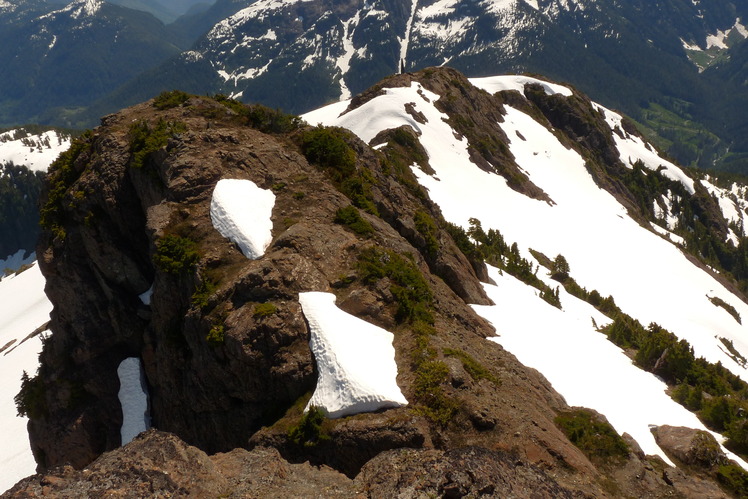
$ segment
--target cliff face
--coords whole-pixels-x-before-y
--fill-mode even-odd
[[[635,495],[660,495],[670,488],[659,472],[662,463],[633,452],[621,463],[593,464],[554,424],[555,415],[569,408],[543,377],[485,338],[496,333],[466,303],[490,304],[480,284],[486,269],[460,252],[439,212],[408,167],[415,162],[429,168],[411,130],[389,130],[381,139],[391,145],[375,151],[348,132],[309,127],[277,112],[227,101],[175,94],[161,97],[102,119],[102,125],[78,141],[52,168],[41,217],[45,230],[36,249],[54,311],[34,392],[27,405],[32,446],[41,471],[65,464],[107,474],[115,457],[142,464],[141,453],[174,476],[165,489],[197,493],[206,485],[180,481],[196,470],[168,468],[176,457],[152,457],[161,445],[198,448],[172,453],[182,459],[189,453],[254,452],[237,458],[242,465],[220,455],[198,460],[232,494],[250,493],[225,478],[240,465],[252,469],[268,460],[290,467],[286,461],[328,465],[348,476],[333,479],[343,494],[365,491],[374,496],[422,489],[456,497],[469,493],[528,495],[533,489],[539,497],[601,497],[622,490]],[[307,291],[334,292],[340,309],[393,332],[399,385],[410,406],[324,421],[320,436],[300,441],[291,436],[319,375],[297,294]],[[274,193],[272,241],[262,257],[250,261],[211,225],[210,198],[218,180],[246,179]],[[149,390],[152,426],[175,437],[152,431],[121,450],[117,366],[126,357],[141,357]],[[449,111],[471,113],[484,130],[503,116],[502,99],[476,90],[457,73],[444,70],[409,77],[463,96],[440,104]],[[516,166],[496,135],[490,144],[471,153],[476,163],[508,177],[513,189],[552,203]],[[88,481],[87,475],[66,468],[47,477],[61,486]],[[375,273],[366,265],[394,263],[408,270],[409,282],[394,272]],[[428,291],[414,299],[407,293],[422,279]],[[20,483],[15,492],[43,485],[44,477]],[[311,470],[278,473],[313,482]],[[146,480],[135,464],[126,480]],[[323,153],[313,146],[321,136]],[[139,297],[151,289],[150,300]]]

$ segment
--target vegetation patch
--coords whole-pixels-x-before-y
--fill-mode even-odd
[[[209,279],[203,278],[191,298],[192,305],[201,309],[205,309],[208,305],[210,296],[214,294],[217,288],[216,283]]]
[[[719,483],[738,497],[743,498],[748,497],[748,473],[741,467],[735,464],[730,463],[719,466],[716,476]]]
[[[576,409],[566,412],[560,413],[554,420],[557,426],[562,430],[572,443],[580,449],[588,458],[598,461],[604,461],[612,459],[624,459],[628,457],[629,451],[628,447],[621,437],[616,432],[610,424],[601,420],[591,411],[587,409]]]
[[[500,384],[499,379],[495,376],[485,367],[464,351],[455,349],[448,348],[443,350],[444,356],[454,357],[460,360],[466,372],[476,381],[483,379],[490,381],[496,385]]]
[[[75,163],[82,154],[90,149],[91,132],[89,131],[73,141],[69,149],[61,154],[50,166],[48,172],[49,189],[46,202],[40,211],[40,223],[42,227],[51,231],[56,238],[64,240],[66,234],[63,225],[63,200],[65,193],[79,177],[82,171],[75,168]]]
[[[730,314],[738,323],[742,325],[741,317],[738,311],[731,305],[718,297],[708,297],[711,303],[718,307],[722,308]]]
[[[748,360],[734,347],[733,341],[722,337],[720,337],[719,340],[725,347],[728,351],[731,358],[737,363],[744,367],[748,364]]]
[[[186,125],[180,122],[168,121],[160,119],[155,126],[151,126],[148,122],[142,120],[132,124],[129,130],[131,161],[130,159],[130,165],[135,168],[143,168],[146,164],[149,156],[167,145],[169,139],[177,134],[185,132],[187,129]]]
[[[508,245],[499,231],[491,229],[487,232],[482,228],[481,221],[472,217],[469,221],[470,229],[466,231],[452,224],[448,229],[456,243],[470,261],[480,259],[504,271],[525,283],[536,288],[540,291],[540,297],[553,306],[561,308],[558,288],[552,288],[537,277],[538,267],[534,268],[531,262],[521,256],[517,244]]]
[[[163,92],[154,98],[153,106],[159,110],[164,110],[179,107],[188,101],[191,96],[183,91],[175,90]]]
[[[224,344],[225,340],[225,326],[222,324],[214,324],[211,328],[206,336],[206,340],[209,345],[215,347],[219,346]]]
[[[378,212],[372,198],[371,187],[375,181],[373,176],[367,168],[356,168],[356,153],[348,144],[346,140],[349,133],[340,128],[318,126],[304,131],[300,136],[300,147],[306,159],[328,173],[337,189],[347,196],[351,201],[353,205],[365,211],[378,216]]]
[[[34,419],[38,419],[43,417],[47,414],[46,397],[46,389],[42,379],[38,374],[33,377],[29,377],[26,371],[23,371],[21,379],[21,388],[18,394],[13,398],[17,409],[17,413],[19,417],[28,417]]]
[[[260,318],[267,317],[271,316],[277,313],[278,309],[274,304],[270,303],[261,303],[254,306],[253,315],[256,318]]]
[[[344,225],[360,236],[368,236],[372,234],[374,230],[371,224],[361,216],[357,208],[351,205],[339,209],[336,212],[334,221],[339,224]]]
[[[307,412],[302,415],[299,423],[288,430],[288,438],[293,443],[305,447],[313,447],[322,442],[329,441],[330,437],[323,429],[323,424],[326,419],[324,411],[319,407],[311,406]]]
[[[433,295],[427,282],[413,261],[403,257],[391,250],[372,247],[363,250],[359,256],[358,267],[359,276],[365,283],[370,284],[385,278],[390,279],[390,290],[398,306],[395,317],[399,323],[421,321],[432,325],[434,320],[431,310]]]
[[[414,221],[416,229],[424,239],[426,244],[425,251],[429,257],[435,257],[439,248],[439,244],[437,239],[438,229],[436,223],[432,217],[427,212],[420,210],[414,214]]]
[[[300,128],[303,122],[299,116],[285,113],[278,109],[272,109],[260,104],[245,104],[237,100],[228,97],[222,94],[216,94],[213,99],[235,114],[239,118],[239,122],[265,133],[274,134],[289,133]]]
[[[164,272],[172,274],[178,274],[190,271],[194,268],[200,257],[197,243],[190,239],[171,234],[167,234],[156,242],[156,251],[153,258],[154,263],[158,269]]]
[[[416,379],[414,385],[415,395],[419,403],[414,409],[416,413],[425,416],[437,425],[446,426],[452,419],[459,409],[458,403],[443,392],[442,384],[447,382],[449,378],[449,367],[443,362],[436,359],[430,359],[420,362],[415,368]]]

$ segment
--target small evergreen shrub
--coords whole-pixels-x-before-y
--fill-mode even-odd
[[[715,306],[723,308],[726,311],[740,324],[742,325],[742,320],[739,312],[735,309],[736,308],[718,297],[707,297]]]
[[[416,377],[414,387],[416,397],[418,401],[415,411],[441,426],[446,426],[453,418],[459,409],[458,403],[445,394],[441,385],[449,380],[449,369],[444,362],[434,359],[428,359],[419,363],[415,370]]]
[[[736,349],[732,340],[729,340],[721,336],[719,339],[728,351],[731,358],[737,363],[744,367],[748,364],[748,360]]]
[[[209,345],[215,347],[224,344],[225,338],[225,326],[222,324],[214,324],[209,331],[206,337],[206,340]]]
[[[178,274],[192,270],[195,266],[200,257],[197,244],[190,239],[171,234],[169,234],[156,241],[156,252],[153,258],[154,264],[163,272],[174,274]]]
[[[303,123],[300,117],[294,115],[285,113],[278,109],[272,109],[259,104],[253,104],[248,106],[247,119],[249,126],[265,133],[288,133],[298,129]]]
[[[346,143],[347,132],[339,128],[327,128],[319,126],[302,132],[299,139],[302,152],[309,162],[316,165],[328,173],[337,189],[350,199],[353,205],[371,214],[378,216],[378,211],[372,199],[371,186],[376,182],[370,171],[364,167],[356,169],[356,152]]]
[[[254,306],[253,316],[256,318],[260,318],[267,317],[273,315],[277,313],[277,308],[274,304],[270,303],[261,303]]]
[[[437,239],[438,229],[436,223],[432,217],[424,211],[418,210],[414,216],[414,221],[416,229],[423,237],[426,243],[426,253],[431,257],[435,257],[439,248],[439,244]]]
[[[569,278],[570,271],[570,267],[566,259],[562,254],[558,254],[551,264],[549,274],[552,279],[562,282]]]
[[[210,280],[203,278],[191,298],[191,302],[193,306],[203,309],[207,307],[210,296],[214,293],[217,288],[216,284]]]
[[[21,379],[21,389],[14,399],[17,410],[18,417],[28,417],[34,419],[38,419],[47,414],[46,400],[45,396],[46,392],[45,386],[40,376],[29,377],[26,371],[23,371]]]
[[[374,232],[372,225],[360,215],[358,209],[351,205],[338,209],[336,212],[334,221],[339,224],[344,225],[360,236],[368,236]]]
[[[189,100],[190,95],[182,91],[176,90],[161,92],[154,100],[153,105],[156,109],[163,110],[169,109],[181,106]]]
[[[629,451],[628,447],[621,437],[616,432],[611,425],[598,419],[594,413],[586,409],[577,409],[562,413],[555,418],[555,423],[564,433],[570,441],[587,455],[592,460],[607,460],[613,458],[627,458]]]
[[[748,496],[748,473],[741,467],[735,464],[730,463],[719,466],[717,473],[717,479],[725,488],[734,493],[736,497],[744,498]]]
[[[328,441],[331,438],[323,431],[323,424],[326,418],[322,409],[312,405],[307,412],[302,415],[298,425],[291,427],[288,432],[288,438],[292,443],[306,447],[313,447],[322,442]]]
[[[340,182],[352,176],[355,171],[356,154],[344,138],[346,133],[341,129],[318,126],[304,132],[301,136],[301,148],[302,152],[309,162],[329,171],[334,180]]]
[[[131,160],[130,163],[133,168],[143,168],[146,164],[148,157],[153,153],[166,146],[170,137],[183,132],[187,130],[187,126],[180,122],[171,122],[160,119],[153,128],[147,121],[139,121],[131,125],[129,131]]]
[[[413,261],[403,257],[391,250],[373,247],[363,250],[359,256],[358,272],[361,279],[368,285],[386,277],[390,280],[390,291],[398,305],[395,317],[398,322],[408,322],[421,321],[431,324],[433,323],[433,316],[430,309],[433,301],[433,295],[427,282]]]

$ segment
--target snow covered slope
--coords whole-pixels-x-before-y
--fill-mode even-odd
[[[54,130],[50,130],[39,133],[31,133],[23,128],[19,128],[0,133],[0,164],[11,162],[17,165],[23,165],[34,171],[45,171],[61,152],[67,150],[71,142],[71,135]]]
[[[721,364],[744,380],[748,380],[748,369],[726,350],[718,337],[730,341],[741,355],[748,356],[748,329],[734,317],[708,299],[715,296],[732,306],[741,317],[748,317],[748,305],[703,266],[697,265],[671,240],[649,226],[633,219],[623,201],[598,185],[584,156],[563,142],[548,121],[526,114],[524,106],[505,104],[503,120],[499,125],[507,137],[506,143],[516,164],[552,201],[536,200],[510,187],[504,177],[480,168],[470,160],[469,139],[452,128],[455,118],[444,113],[434,104],[441,97],[414,80],[407,86],[388,88],[358,107],[344,112],[347,104],[338,104],[304,115],[307,122],[347,127],[368,143],[381,131],[405,125],[416,130],[435,173],[429,175],[415,165],[411,168],[448,220],[468,229],[470,217],[479,219],[484,229],[499,229],[508,243],[516,242],[524,256],[532,249],[547,255],[563,254],[570,264],[571,274],[580,285],[613,297],[620,308],[644,324],[655,322],[691,344],[696,355]],[[653,375],[640,372],[641,390],[648,397],[629,397],[625,407],[607,405],[601,390],[622,394],[630,390],[631,375],[606,377],[604,386],[579,388],[568,380],[601,376],[601,358],[611,365],[627,364],[620,350],[611,344],[596,355],[575,356],[573,352],[590,352],[590,347],[608,340],[592,328],[592,321],[604,322],[591,307],[582,308],[571,298],[561,300],[568,321],[545,312],[546,302],[524,298],[513,280],[496,275],[497,287],[485,287],[497,304],[495,308],[476,308],[496,326],[499,342],[527,364],[540,370],[571,403],[590,406],[606,414],[618,430],[631,432],[647,452],[659,452],[645,425],[678,424],[700,427],[700,423],[671,401]],[[740,189],[723,190],[703,180],[700,185],[677,166],[659,156],[637,136],[629,132],[617,114],[595,105],[610,127],[609,135],[624,168],[634,171],[636,163],[646,171],[659,171],[683,197],[700,193],[704,184],[719,199],[724,218],[745,222],[745,200],[739,197]],[[532,81],[525,77],[508,76],[471,81],[490,92],[507,89],[514,93]],[[572,99],[573,91],[539,82],[548,99]],[[556,334],[565,346],[542,346],[546,334]],[[658,223],[664,225],[671,213],[662,208]],[[629,363],[626,372],[638,370]]]
[[[31,376],[35,375],[38,364],[38,355],[42,347],[42,337],[44,333],[37,330],[48,322],[52,306],[44,293],[44,279],[37,265],[17,275],[10,276],[0,281],[0,355],[0,441],[0,491],[4,491],[20,479],[35,472],[36,465],[29,444],[26,428],[27,418],[17,416],[14,398],[20,390],[22,372],[26,371]],[[36,336],[31,336],[31,332],[37,332]]]

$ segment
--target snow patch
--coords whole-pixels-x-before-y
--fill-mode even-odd
[[[299,301],[311,331],[310,345],[318,367],[319,375],[315,391],[305,410],[313,406],[321,408],[331,419],[363,412],[371,412],[384,408],[404,406],[408,403],[397,384],[396,379],[398,374],[393,343],[394,335],[386,330],[362,320],[339,309],[335,304],[335,297],[332,293],[314,292],[299,293]]]
[[[144,292],[139,295],[139,298],[144,305],[150,306],[151,304],[151,299],[153,294],[154,288],[153,283],[150,288]]]
[[[477,78],[472,78],[468,80],[475,86],[486,91],[491,94],[494,94],[501,91],[506,91],[515,90],[524,96],[524,89],[526,84],[538,84],[542,86],[547,95],[560,94],[564,96],[569,97],[573,95],[572,90],[562,85],[548,82],[535,78],[518,75],[504,75],[500,76]]]
[[[646,168],[653,171],[660,171],[665,177],[682,183],[691,195],[695,193],[694,181],[679,167],[659,156],[654,148],[639,137],[626,133],[622,124],[623,116],[597,104],[593,104],[597,110],[604,113],[605,118],[612,130],[617,129],[625,136],[621,137],[616,132],[613,135],[621,160],[625,165],[631,168],[637,161],[641,161]]]
[[[148,393],[145,378],[145,374],[140,359],[136,357],[128,357],[121,362],[117,370],[120,386],[118,397],[120,401],[123,417],[121,429],[121,445],[125,445],[142,432],[150,428],[150,418],[148,404]]]
[[[47,131],[37,135],[31,135],[20,129],[15,129],[0,134],[0,163],[7,163],[11,162],[17,165],[23,165],[34,171],[46,171],[51,163],[58,157],[60,153],[68,149],[71,143],[70,137],[54,131]]]
[[[42,347],[42,336],[48,332],[29,338],[30,334],[48,321],[52,306],[44,293],[45,280],[36,264],[18,275],[11,275],[0,281],[0,351],[0,395],[0,428],[2,428],[2,445],[0,445],[0,492],[9,488],[22,478],[35,473],[36,464],[30,447],[27,430],[28,418],[18,417],[14,399],[21,387],[21,375],[25,371],[31,376],[35,375],[39,364],[38,357]]]
[[[222,179],[217,183],[213,193],[210,208],[211,219],[214,227],[222,235],[238,245],[243,254],[249,259],[256,259],[262,256],[272,240],[272,223],[271,216],[275,201],[275,196],[272,191],[260,188],[250,180],[232,179]]]

